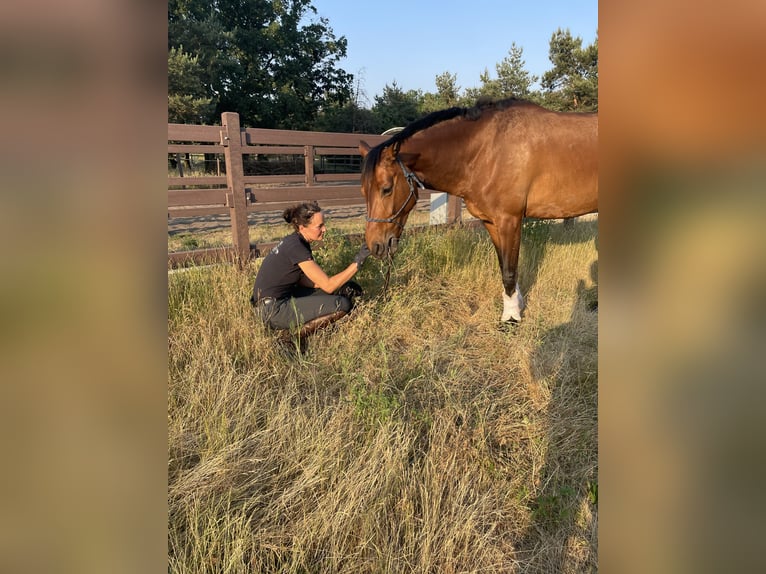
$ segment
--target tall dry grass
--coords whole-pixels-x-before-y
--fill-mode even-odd
[[[595,300],[596,221],[579,222],[569,229],[556,222],[529,222],[521,254],[521,285],[529,304],[523,323],[510,332],[498,330],[502,287],[496,257],[485,231],[459,228],[408,235],[402,243],[385,293],[383,264],[371,259],[356,277],[368,294],[349,317],[311,339],[308,354],[289,361],[277,352],[270,336],[255,320],[247,301],[259,260],[242,273],[230,265],[193,269],[169,275],[169,571],[181,573],[220,572],[541,572],[588,572],[597,570],[597,314],[589,308]],[[327,270],[338,270],[350,260],[357,247],[331,232],[316,256]]]

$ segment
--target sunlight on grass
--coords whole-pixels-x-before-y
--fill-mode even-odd
[[[282,358],[271,337],[254,318],[248,299],[260,260],[252,261],[243,272],[224,264],[168,274],[169,572],[581,572],[597,570],[597,318],[596,221],[579,221],[569,229],[557,222],[528,222],[520,259],[520,281],[529,305],[522,323],[511,331],[497,329],[503,301],[496,255],[485,231],[459,227],[404,234],[386,289],[384,263],[371,258],[356,278],[367,294],[351,315],[311,339],[308,353],[295,359]],[[359,247],[343,236],[360,223],[335,222],[315,257],[331,274],[345,266]]]

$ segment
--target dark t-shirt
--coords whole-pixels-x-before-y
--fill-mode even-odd
[[[307,261],[313,260],[312,252],[308,242],[296,232],[282,240],[265,258],[256,276],[253,292],[254,301],[264,297],[273,297],[279,299],[290,296],[292,290],[303,274],[298,264]]]

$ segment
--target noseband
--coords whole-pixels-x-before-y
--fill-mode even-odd
[[[416,190],[415,184],[421,189],[425,189],[423,182],[411,171],[409,171],[403,163],[400,158],[396,158],[406,179],[409,187],[409,194],[400,208],[391,217],[383,219],[366,217],[366,222],[393,223],[397,224],[400,228],[404,227],[397,219],[409,202],[411,198],[415,197],[416,203],[419,196]]]

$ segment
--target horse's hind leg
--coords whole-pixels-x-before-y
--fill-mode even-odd
[[[506,220],[501,224],[487,224],[486,226],[495,247],[499,262],[504,289],[503,298],[503,312],[500,319],[504,323],[518,323],[521,319],[524,306],[524,301],[518,286],[518,263],[521,235],[521,216]]]

